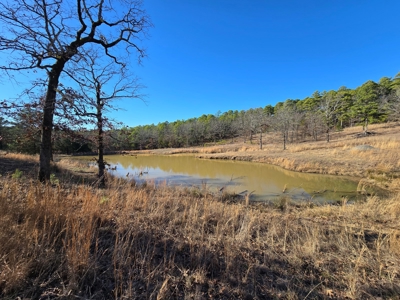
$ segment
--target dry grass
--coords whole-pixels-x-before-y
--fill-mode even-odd
[[[86,185],[62,181],[56,185],[41,185],[27,179],[15,179],[4,176],[0,178],[0,246],[0,297],[7,299],[25,298],[40,299],[232,299],[377,299],[399,299],[400,287],[400,231],[400,198],[397,193],[389,200],[370,199],[365,203],[347,205],[344,198],[342,206],[327,206],[315,207],[308,205],[296,208],[283,198],[278,208],[234,200],[229,194],[213,195],[204,187],[200,189],[182,189],[163,186],[156,187],[151,182],[141,186],[119,179],[109,178],[109,189],[99,190]]]
[[[369,129],[373,134],[363,137],[356,136],[361,132],[360,127],[348,128],[341,132],[332,133],[332,139],[329,144],[325,141],[290,143],[287,150],[282,150],[282,143],[276,134],[266,135],[263,150],[258,149],[258,144],[234,144],[224,148],[226,151],[215,152],[210,154],[205,151],[197,156],[198,158],[215,159],[241,160],[267,163],[279,166],[286,169],[301,172],[352,176],[374,180],[379,187],[393,191],[400,191],[400,151],[400,137],[397,133],[399,129],[397,124],[381,124],[377,125],[371,125]],[[371,146],[368,150],[359,149],[360,146]]]
[[[264,150],[258,150],[255,144],[234,144],[192,149],[194,153],[210,158],[240,159],[272,163],[293,170],[311,172],[365,176],[359,186],[380,183],[394,192],[390,198],[383,200],[373,197],[362,203],[348,204],[344,197],[339,206],[317,206],[311,202],[295,206],[283,196],[273,205],[253,204],[245,197],[239,201],[226,193],[212,195],[205,186],[197,189],[181,189],[155,185],[150,182],[141,186],[121,179],[109,178],[108,189],[96,190],[91,183],[94,171],[77,162],[62,160],[53,168],[57,181],[45,186],[29,179],[36,174],[37,157],[0,154],[0,284],[0,298],[9,299],[250,299],[400,299],[400,204],[399,157],[396,150],[400,144],[394,128],[379,126],[370,126],[375,135],[357,139],[353,136],[360,131],[354,128],[337,134],[329,145],[325,142],[290,144],[288,151],[282,151],[279,142],[266,144]],[[353,148],[360,145],[369,145],[377,149],[363,151]],[[22,170],[22,176],[14,176],[16,167]],[[170,149],[171,153],[188,153]]]
[[[37,162],[37,161],[39,157],[38,155],[30,155],[19,153],[14,153],[10,152],[0,151],[0,153],[1,155],[10,159],[14,159],[26,162]]]

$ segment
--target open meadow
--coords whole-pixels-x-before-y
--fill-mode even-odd
[[[0,298],[5,299],[400,299],[400,184],[398,178],[400,163],[398,151],[400,143],[397,127],[377,125],[370,127],[374,135],[355,139],[356,129],[349,129],[336,135],[329,144],[324,142],[288,144],[288,150],[283,151],[278,139],[265,142],[264,150],[259,150],[257,145],[240,143],[182,150],[157,150],[152,152],[170,154],[186,151],[196,152],[199,157],[257,161],[276,164],[288,169],[306,172],[359,176],[360,180],[386,188],[391,196],[385,200],[372,195],[366,201],[348,204],[345,198],[339,205],[294,204],[282,196],[273,204],[252,203],[229,193],[211,193],[206,187],[190,188],[173,188],[148,182],[140,185],[122,179],[108,178],[107,189],[95,189],[95,170],[79,162],[63,158],[54,164],[50,184],[44,185],[35,181],[38,157],[7,153],[0,154]],[[372,147],[355,148],[361,145]]]

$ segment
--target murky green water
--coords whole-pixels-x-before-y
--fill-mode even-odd
[[[340,200],[343,196],[353,201],[357,195],[356,191],[358,182],[349,178],[334,176],[301,173],[288,171],[271,165],[247,162],[197,159],[193,156],[188,155],[168,156],[143,155],[133,156],[112,155],[105,158],[112,168],[116,166],[116,170],[108,171],[118,176],[128,177],[137,181],[150,180],[156,183],[165,183],[169,185],[196,186],[200,187],[206,185],[210,190],[215,191],[224,188],[231,192],[240,193],[244,191],[253,192],[252,200],[274,200],[283,195],[287,195],[294,200],[312,200],[320,202]]]

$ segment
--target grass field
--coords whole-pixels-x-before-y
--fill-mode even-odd
[[[205,188],[173,188],[165,186],[156,187],[150,182],[140,186],[122,179],[108,178],[108,187],[104,190],[95,188],[94,170],[74,161],[63,160],[55,164],[51,182],[45,186],[36,182],[37,157],[2,153],[0,157],[0,276],[0,298],[5,299],[400,299],[400,196],[395,175],[398,171],[396,127],[390,129],[375,127],[376,135],[360,139],[352,139],[346,135],[329,143],[291,144],[285,153],[279,149],[280,144],[271,144],[261,151],[254,145],[245,145],[250,149],[242,149],[240,144],[222,146],[226,151],[207,150],[214,155],[248,157],[252,160],[272,160],[279,151],[283,160],[276,163],[284,166],[284,161],[295,161],[286,168],[301,168],[301,162],[320,165],[328,173],[340,166],[326,166],[328,160],[338,156],[353,168],[350,156],[363,161],[358,169],[365,179],[383,182],[392,193],[388,199],[370,197],[366,201],[349,205],[344,198],[341,204],[320,206],[310,203],[295,205],[283,198],[273,205],[246,203],[246,199],[237,198],[225,193],[213,194]],[[374,154],[353,149],[361,143],[380,150]],[[202,152],[195,150],[200,155],[209,155],[205,147]]]

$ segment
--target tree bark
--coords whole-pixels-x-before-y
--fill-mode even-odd
[[[330,140],[330,129],[328,128],[326,132],[327,136],[327,141],[329,144]]]
[[[102,115],[103,105],[101,95],[101,87],[100,83],[96,81],[96,110],[98,135],[98,178],[99,182],[98,185],[100,188],[104,188],[106,183],[105,180],[105,173],[104,152],[103,129],[103,119]]]
[[[326,125],[327,126],[326,133],[327,142],[329,143],[330,141],[330,126],[329,126],[331,122],[329,122],[329,119]]]
[[[283,150],[286,150],[286,130],[283,135]]]
[[[58,60],[54,65],[50,71],[49,78],[43,111],[43,115],[41,139],[39,167],[39,172],[38,177],[39,181],[44,182],[50,180],[51,164],[50,164],[52,156],[52,134],[53,120],[55,105],[58,84],[59,82],[59,78],[66,62],[65,60]]]
[[[105,173],[104,154],[104,149],[103,132],[102,115],[101,110],[98,109],[98,173],[99,187],[103,188],[104,186],[105,188]]]

